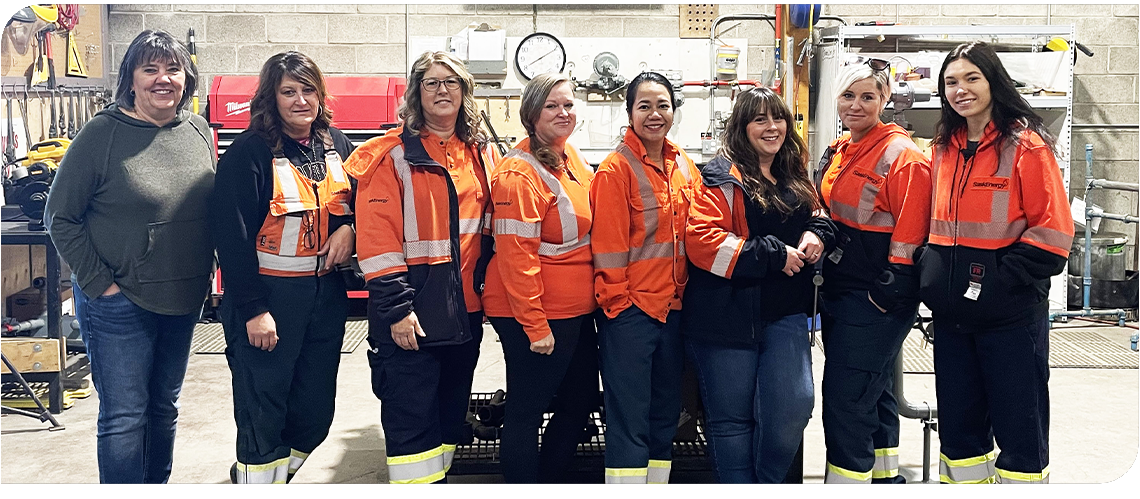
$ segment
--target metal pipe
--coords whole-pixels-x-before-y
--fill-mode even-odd
[[[710,28],[709,48],[710,66],[709,81],[716,81],[716,49],[715,41],[717,37],[717,29],[718,25],[726,21],[739,20],[757,20],[772,21],[776,17],[766,14],[734,14],[718,16],[712,22]],[[708,105],[709,107],[708,113],[709,125],[709,131],[715,131],[715,92],[716,86],[709,87]]]
[[[1083,289],[1082,305],[1084,310],[1090,310],[1091,268],[1091,229],[1093,214],[1093,209],[1086,192],[1085,217],[1084,231],[1085,233],[1084,245],[1082,285]],[[1093,145],[1090,143],[1085,145],[1086,157],[1086,185],[1091,185],[1093,178],[1092,167],[1093,155],[1092,157]]]
[[[1135,130],[1140,129],[1140,124],[1105,124],[1083,123],[1081,124],[1073,124],[1070,126],[1074,129],[1128,129]]]
[[[924,426],[923,482],[927,483],[930,479],[931,431],[936,423],[938,413],[936,404],[924,401],[919,405],[913,404],[906,399],[904,389],[903,355],[900,349],[895,361],[893,383],[893,392],[897,402],[899,416],[920,420]]]
[[[1136,192],[1140,190],[1140,184],[1114,181],[1099,179],[1089,180],[1087,184],[1089,188],[1099,188],[1117,190],[1123,190]]]

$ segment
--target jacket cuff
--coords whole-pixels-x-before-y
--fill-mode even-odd
[[[616,318],[620,313],[632,306],[632,301],[628,293],[622,293],[622,294],[610,297],[605,304],[602,304],[602,308],[607,318],[612,319]]]
[[[545,338],[551,334],[552,334],[552,330],[550,329],[549,324],[544,321],[541,327],[537,327],[533,328],[525,326],[523,327],[524,331],[527,336],[530,343],[533,343]]]

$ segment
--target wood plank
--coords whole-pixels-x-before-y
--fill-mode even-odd
[[[0,349],[17,370],[23,373],[56,372],[60,371],[59,340],[42,338],[3,338],[0,342]],[[0,372],[5,374],[10,373],[6,365],[0,364]]]

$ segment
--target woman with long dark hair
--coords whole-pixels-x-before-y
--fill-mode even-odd
[[[354,150],[348,138],[333,126],[324,77],[312,58],[291,50],[271,57],[263,65],[251,104],[249,129],[237,137],[220,160],[210,215],[226,290],[218,310],[227,340],[226,356],[233,376],[234,415],[237,426],[237,461],[229,471],[233,483],[282,483],[289,482],[313,450],[326,438],[333,419],[336,382],[348,305],[344,279],[333,269],[354,254],[352,186],[340,162]]]
[[[1042,120],[1023,99],[993,49],[982,41],[959,45],[946,56],[938,77],[943,116],[936,129],[932,166],[933,195],[929,242],[916,258],[920,271],[920,298],[932,311],[936,328],[934,352],[941,452],[940,481],[952,483],[1047,483],[1049,478],[1048,305],[1049,278],[1063,271],[1075,231],[1053,141]]]
[[[686,233],[686,251],[692,264],[682,310],[682,331],[688,353],[694,359],[705,412],[709,453],[719,483],[780,483],[785,477],[800,444],[814,404],[807,315],[814,290],[809,269],[834,243],[834,225],[826,218],[806,170],[807,154],[803,140],[790,129],[791,112],[772,89],[754,88],[739,95],[723,136],[721,153],[702,170],[702,181],[693,196]]]

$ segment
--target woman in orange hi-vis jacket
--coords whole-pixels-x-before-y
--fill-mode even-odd
[[[495,253],[488,266],[484,303],[485,311],[500,338],[506,364],[507,396],[501,445],[501,462],[507,483],[560,482],[585,428],[589,414],[598,404],[597,337],[592,312],[597,308],[593,292],[593,266],[589,240],[592,216],[588,193],[593,173],[578,151],[566,142],[577,124],[572,83],[563,75],[545,74],[532,79],[524,89],[520,110],[521,121],[528,134],[496,167],[491,180]],[[554,413],[543,433],[540,454],[537,434],[545,411],[557,395]]]
[[[814,403],[808,321],[814,290],[810,268],[834,243],[834,227],[823,213],[806,169],[807,157],[805,142],[789,128],[792,112],[773,90],[755,87],[738,96],[722,139],[721,153],[702,170],[701,183],[694,189],[685,239],[690,279],[683,298],[682,327],[687,353],[693,358],[705,411],[705,432],[717,480],[722,483],[782,483],[801,443]]]
[[[929,223],[930,197],[929,162],[900,125],[882,123],[878,117],[888,102],[891,89],[888,62],[880,59],[854,60],[841,71],[838,80],[837,110],[842,122],[850,132],[835,140],[827,150],[815,174],[823,203],[838,229],[838,246],[823,262],[822,311],[823,341],[827,355],[822,386],[824,431],[827,448],[825,483],[906,483],[898,474],[899,419],[893,391],[893,366],[903,342],[914,323],[917,310],[917,276],[913,268],[912,252],[926,240]]]
[[[381,401],[381,421],[385,435],[389,481],[393,483],[420,483],[445,481],[468,410],[471,386],[482,337],[482,276],[492,243],[488,227],[490,206],[489,171],[496,158],[482,131],[473,93],[473,79],[461,61],[444,52],[426,52],[413,63],[400,113],[403,125],[358,147],[344,167],[357,181],[358,260],[367,280],[370,354],[373,391]]]
[[[937,80],[943,113],[936,130],[932,163],[933,195],[929,242],[916,258],[920,271],[920,297],[931,310],[936,326],[934,352],[941,452],[940,477],[944,483],[1045,483],[1049,478],[1048,315],[1049,278],[1063,271],[1075,232],[1067,195],[1054,152],[1054,141],[1043,123],[1019,93],[993,49],[981,41],[959,45],[946,56]],[[994,438],[1002,451],[997,455]]]
[[[647,72],[636,76],[628,86],[626,106],[630,122],[623,141],[601,164],[590,188],[593,212],[607,214],[595,221],[591,234],[595,273],[595,294],[605,317],[599,316],[599,350],[606,411],[605,483],[667,483],[670,475],[672,443],[681,409],[681,376],[684,352],[680,334],[681,299],[688,276],[683,240],[692,182],[700,178],[699,170],[681,148],[666,137],[673,123],[674,92],[669,80],[657,73]]]

